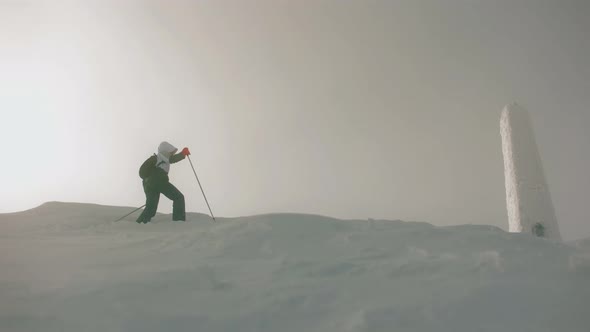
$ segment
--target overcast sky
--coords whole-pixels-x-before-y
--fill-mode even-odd
[[[4,145],[1,169],[0,212],[22,211],[53,200],[136,206],[145,203],[137,168],[163,139],[181,148],[187,145],[216,216],[239,216],[272,212],[308,212],[343,218],[378,218],[426,221],[438,225],[473,223],[494,225],[508,229],[499,120],[502,107],[514,100],[529,109],[562,233],[567,240],[590,236],[590,220],[587,207],[590,194],[590,19],[590,1],[580,0],[310,1],[162,1],[34,1],[0,0],[0,134]],[[188,211],[208,212],[188,161],[173,165],[170,180],[185,194]],[[170,201],[162,198],[159,211],[170,211]]]

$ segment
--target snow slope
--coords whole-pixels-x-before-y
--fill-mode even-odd
[[[340,220],[313,215],[277,214],[220,219],[215,224],[204,214],[188,214],[188,223],[172,223],[169,215],[158,215],[152,224],[139,225],[131,220],[111,222],[133,208],[53,202],[25,212],[0,215],[0,331],[241,331],[299,332],[304,331],[470,331],[590,331],[590,241],[582,241],[569,245],[519,234],[511,234],[494,227],[469,225],[449,227],[435,227],[429,224],[394,221]]]

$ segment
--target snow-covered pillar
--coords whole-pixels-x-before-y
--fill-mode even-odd
[[[506,106],[502,112],[500,121],[504,162],[507,209],[509,222],[509,231],[527,233],[552,239],[561,240],[560,234],[554,209],[546,181],[537,145],[528,112],[516,103]]]

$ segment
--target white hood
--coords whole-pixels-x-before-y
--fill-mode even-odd
[[[163,141],[159,146],[158,148],[157,163],[156,165],[167,173],[169,172],[170,164],[169,158],[176,153],[178,149],[169,143],[165,141]]]
[[[158,154],[165,156],[166,158],[170,158],[171,156],[175,154],[178,149],[169,143],[165,141],[161,143],[158,148]]]

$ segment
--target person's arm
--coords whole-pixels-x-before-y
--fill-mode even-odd
[[[184,159],[185,159],[185,154],[184,156],[181,152],[170,157],[169,160],[171,164],[176,163]]]
[[[190,152],[188,148],[186,147],[178,154],[176,154],[170,157],[169,159],[170,163],[175,163],[185,159],[186,156],[190,155]]]

